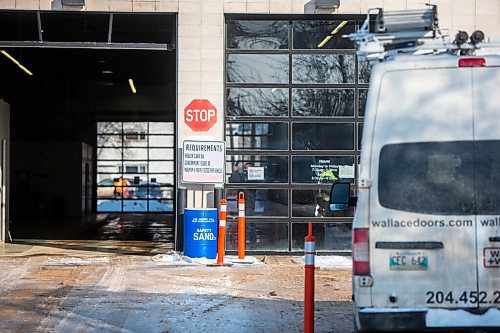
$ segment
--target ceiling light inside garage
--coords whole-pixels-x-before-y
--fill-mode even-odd
[[[327,36],[319,43],[317,47],[320,48],[321,48],[336,34],[349,22],[347,21],[343,21],[334,29],[333,29],[331,33]]]
[[[135,94],[137,93],[133,79],[129,78],[131,79],[128,80],[131,91]]]
[[[16,59],[9,54],[9,53],[4,50],[0,50],[0,54],[1,53],[6,57],[16,64],[17,66],[29,75],[31,76],[34,74],[24,66]]]

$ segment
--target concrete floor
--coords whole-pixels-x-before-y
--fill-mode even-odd
[[[34,218],[27,220],[17,221],[11,224],[11,235],[16,243],[43,245],[72,249],[135,254],[158,253],[158,251],[174,250],[174,238],[175,227],[174,216],[165,214],[99,214],[89,216],[85,218],[66,218],[48,219]],[[109,241],[104,244],[104,240]]]
[[[235,264],[230,267],[210,267],[204,262],[190,263],[188,258],[172,261],[173,257],[180,259],[180,255],[172,251],[174,246],[174,221],[159,215],[108,215],[100,220],[71,223],[60,221],[40,221],[13,228],[14,244],[0,244],[0,332],[211,332],[301,332],[303,328],[303,264],[298,256],[260,256],[251,264]],[[316,332],[350,332],[352,327],[351,302],[351,273],[349,269],[318,269],[316,273]],[[60,227],[79,224],[82,228]]]
[[[301,332],[303,328],[303,264],[300,257],[282,256],[257,257],[254,264],[235,264],[230,267],[213,267],[181,261],[172,262],[167,254],[161,248],[146,255],[128,254],[107,251],[108,241],[97,241],[90,247],[79,249],[66,246],[62,240],[60,244],[0,244],[0,332],[7,332],[248,332]],[[350,269],[317,269],[316,274],[315,332],[352,332]]]

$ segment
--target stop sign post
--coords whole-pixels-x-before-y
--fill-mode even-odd
[[[184,121],[193,131],[200,132],[204,132],[210,130],[217,121],[217,110],[214,105],[210,104],[212,103],[206,99],[194,99],[185,107],[184,112]]]

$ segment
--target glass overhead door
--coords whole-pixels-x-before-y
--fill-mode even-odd
[[[370,66],[366,63],[358,62],[352,42],[340,36],[358,30],[361,16],[351,15],[304,17],[269,16],[259,19],[242,15],[227,15],[226,22],[225,139],[227,143],[226,180],[226,197],[228,201],[228,249],[236,250],[237,230],[237,195],[240,190],[246,194],[246,205],[248,250],[267,251],[302,251],[308,221],[313,221],[318,251],[350,251],[352,210],[346,213],[333,213],[326,209],[330,187],[334,177],[350,181],[355,194],[355,181],[360,150],[359,140],[363,121]],[[337,35],[330,35],[337,26],[343,26]],[[321,43],[329,35],[329,41]]]
[[[172,213],[174,209],[175,178],[174,171],[174,131],[175,127],[173,122],[136,122],[132,123],[118,122],[99,122],[98,126],[97,143],[97,212],[151,212]]]

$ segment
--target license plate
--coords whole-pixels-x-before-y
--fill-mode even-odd
[[[390,270],[426,270],[428,266],[428,259],[427,255],[423,252],[402,251],[400,252],[390,252]]]

